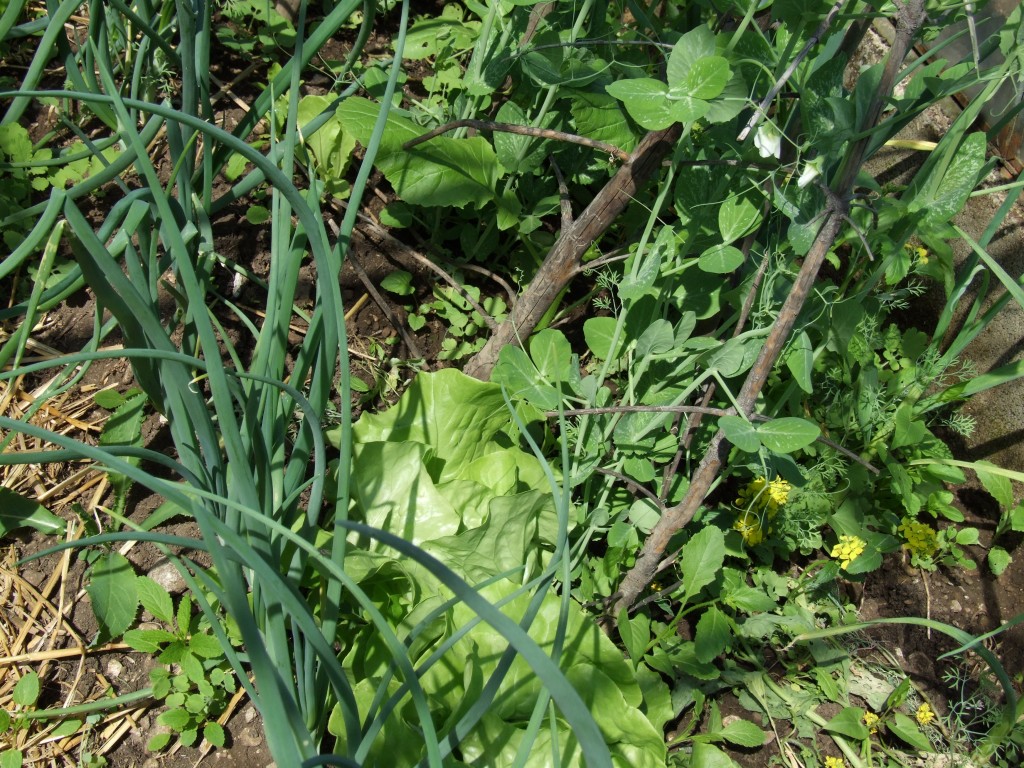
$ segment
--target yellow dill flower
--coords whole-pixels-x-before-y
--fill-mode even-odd
[[[878,724],[880,720],[879,716],[872,712],[866,712],[863,718],[863,723],[869,730],[870,735],[877,734],[878,730]]]
[[[845,760],[837,757],[828,756],[824,758],[824,768],[845,768],[846,764]]]
[[[849,565],[865,550],[866,542],[856,536],[842,535],[839,540],[830,553],[831,557],[835,558],[841,561],[841,568],[846,571]]]
[[[781,507],[787,503],[792,487],[787,481],[777,478],[769,482],[766,478],[762,476],[751,482],[740,492],[735,504],[750,511],[760,510],[765,512],[769,518],[775,517]]]
[[[739,532],[748,546],[755,546],[761,543],[764,538],[764,532],[761,519],[758,514],[748,510],[740,513],[735,522],[733,528]]]
[[[918,707],[915,714],[915,718],[920,725],[926,726],[932,722],[935,718],[935,713],[927,702],[925,702]]]
[[[914,555],[924,558],[931,558],[938,551],[938,541],[937,532],[928,525],[904,517],[903,523],[896,529],[905,539],[904,546]]]
[[[923,265],[927,264],[929,260],[929,253],[928,249],[922,246],[915,246],[908,243],[903,246],[908,255],[915,257],[918,262]]]

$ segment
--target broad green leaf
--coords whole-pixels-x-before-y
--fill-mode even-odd
[[[702,57],[694,62],[680,85],[688,95],[698,99],[709,101],[720,95],[725,88],[732,74],[727,60],[719,55]],[[670,83],[673,87],[678,84]]]
[[[171,596],[166,589],[147,576],[139,576],[137,580],[137,588],[139,601],[144,610],[148,611],[152,616],[168,625],[174,625],[174,610]]]
[[[668,95],[668,104],[669,112],[672,122],[677,122],[689,124],[703,117],[709,110],[710,106],[708,102],[693,97],[684,93],[670,91]]]
[[[509,345],[502,348],[499,354],[499,359],[492,372],[491,381],[504,386],[511,397],[523,400],[543,410],[557,410],[562,398],[560,391],[546,381],[525,351],[516,346]]]
[[[703,742],[694,742],[689,762],[690,768],[736,768],[737,764],[724,752],[714,745]]]
[[[754,748],[763,745],[765,740],[765,734],[757,725],[750,721],[737,719],[730,722],[722,727],[718,732],[725,741],[738,746],[749,748]]]
[[[549,382],[557,383],[570,381],[573,377],[572,367],[573,363],[571,346],[563,333],[552,329],[545,329],[535,334],[530,340],[529,345],[531,359],[542,377]]]
[[[635,353],[637,358],[642,360],[651,355],[663,354],[673,349],[675,342],[675,334],[669,321],[659,318],[648,326],[637,341]]]
[[[719,428],[723,430],[727,440],[740,450],[749,453],[755,453],[761,448],[761,441],[758,434],[758,430],[748,421],[739,416],[727,415],[719,419]]]
[[[616,81],[606,86],[606,91],[615,98],[623,102],[629,115],[646,130],[663,130],[678,121],[668,97],[668,87],[662,82],[649,78],[636,78]]]
[[[616,359],[623,353],[625,332],[619,333],[613,350],[613,345],[618,324],[616,318],[610,317],[595,317],[585,320],[583,328],[584,338],[589,349],[600,360]]]
[[[270,212],[267,207],[255,204],[250,206],[246,209],[245,216],[250,224],[258,226],[267,222],[270,218]]]
[[[47,738],[54,740],[72,735],[78,732],[84,724],[83,721],[75,719],[67,719],[62,722],[55,728],[47,733]],[[0,728],[0,732],[2,732],[3,728]]]
[[[1002,510],[1010,510],[1014,505],[1013,487],[1009,478],[997,471],[990,471],[998,468],[989,462],[983,461],[976,461],[973,466],[979,480],[985,489],[998,503]]]
[[[619,616],[617,624],[620,638],[630,658],[634,664],[634,668],[638,667],[644,656],[651,638],[650,625],[650,618],[645,613],[639,612],[630,619],[627,610],[623,610]]]
[[[804,419],[793,417],[783,417],[758,425],[757,430],[758,437],[763,445],[770,450],[777,453],[791,453],[813,443],[821,434],[819,426]]]
[[[29,671],[18,680],[14,687],[12,698],[14,704],[20,707],[30,707],[35,705],[38,699],[40,691],[40,679],[38,674],[34,671]]]
[[[743,264],[745,257],[740,250],[730,245],[720,244],[709,248],[702,253],[698,260],[698,266],[703,271],[716,274],[725,274],[733,271]]]
[[[542,165],[548,153],[547,142],[539,141],[535,138],[503,131],[497,131],[492,135],[498,161],[505,169],[521,174],[527,174]],[[521,108],[514,101],[506,101],[498,111],[496,118],[497,122],[515,125],[530,125],[529,120]]]
[[[701,617],[697,625],[694,640],[697,660],[703,662],[710,662],[726,651],[732,638],[731,623],[726,615],[713,604]]]
[[[900,404],[894,415],[894,427],[890,447],[894,448],[911,445],[916,445],[920,443],[929,431],[923,421],[914,416],[914,405],[910,400]]]
[[[45,507],[5,487],[0,487],[0,537],[5,537],[13,530],[24,527],[31,527],[45,534],[56,535],[62,535],[65,529],[65,522],[51,512]]]
[[[715,36],[707,26],[698,26],[681,36],[672,49],[666,67],[666,73],[667,81],[671,84],[676,84],[685,81],[698,61],[707,57],[713,57],[716,53]]]
[[[631,151],[637,143],[637,137],[627,118],[620,101],[606,93],[581,91],[572,93],[570,107],[577,131],[581,135],[611,144],[625,151]]]
[[[335,116],[328,120],[313,135],[306,135],[303,131],[309,122],[318,116],[332,104],[333,98],[317,95],[308,95],[301,98],[297,108],[298,121],[303,139],[315,158],[321,177],[330,182],[337,182],[342,180],[353,154],[356,143],[355,136],[343,130],[341,123]]]
[[[1007,569],[1012,562],[1012,558],[1006,550],[1002,547],[994,546],[989,551],[987,555],[987,561],[989,568],[993,574],[998,577]]]
[[[188,711],[183,708],[174,708],[166,711],[159,715],[157,719],[158,724],[168,728],[175,732],[180,732],[189,726],[192,720],[192,716]]]
[[[985,164],[987,145],[985,134],[981,132],[975,132],[967,136],[956,150],[932,197],[921,200],[915,196],[913,206],[927,210],[926,222],[945,223],[961,211],[969,196],[978,183]]]
[[[718,224],[723,243],[728,244],[752,232],[759,224],[761,220],[761,211],[756,198],[747,194],[741,194],[726,198],[719,207],[718,216]]]
[[[7,748],[0,752],[0,768],[22,768],[23,764],[23,751],[16,749]]]
[[[479,35],[480,21],[463,21],[464,11],[460,5],[448,3],[441,7],[440,13],[422,16],[409,27],[403,51],[403,58],[411,60],[422,60],[436,56],[449,47],[457,51],[470,47]]]
[[[814,358],[812,344],[806,331],[802,331],[799,335],[794,338],[785,359],[787,368],[800,388],[807,394],[811,394],[813,390],[812,378]]]
[[[895,712],[891,720],[887,722],[888,731],[917,750],[930,753],[934,751],[931,742],[921,731],[917,724],[909,717],[901,712]]]
[[[855,707],[846,707],[824,725],[825,729],[858,741],[868,738],[869,732],[863,721],[865,710]]]
[[[388,117],[386,130],[375,163],[402,199],[410,203],[426,206],[478,206],[490,201],[498,202],[496,188],[500,173],[498,161],[493,149],[483,136],[460,139],[437,137],[407,150],[401,145],[424,132],[410,120],[392,113]],[[339,106],[338,113],[345,130],[350,131],[364,147],[372,133],[380,105],[359,97],[350,97]]]
[[[205,659],[215,659],[224,657],[224,650],[219,641],[214,635],[203,632],[199,632],[191,635],[189,639],[189,647],[194,654],[199,657]]]
[[[133,623],[139,607],[138,588],[138,580],[130,562],[122,555],[116,552],[107,554],[96,561],[90,572],[90,584],[86,587],[100,629],[99,636],[105,639],[119,638]]]
[[[680,565],[683,576],[683,594],[679,601],[682,607],[703,588],[714,580],[721,569],[725,553],[724,536],[721,530],[709,527],[702,530],[693,536],[682,548]]]

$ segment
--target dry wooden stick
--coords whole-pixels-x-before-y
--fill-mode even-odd
[[[766,341],[737,398],[737,404],[746,416],[752,412],[758,396],[784,347],[798,315],[811,291],[818,272],[843,223],[848,207],[848,197],[863,161],[870,135],[866,135],[851,149],[834,190],[826,189],[826,205],[823,222],[807,255],[795,282]],[[641,553],[634,566],[623,579],[617,592],[608,599],[608,604],[614,607],[614,616],[630,608],[653,577],[665,555],[670,539],[690,522],[704,500],[719,472],[728,452],[728,445],[720,429],[710,443],[692,478],[687,494],[680,503],[666,510],[646,540]],[[909,0],[898,5],[897,30],[876,95],[868,110],[862,129],[867,130],[875,125],[885,102],[895,84],[898,72],[924,17],[923,0]]]
[[[631,157],[598,193],[569,229],[564,230],[506,320],[491,337],[481,351],[472,358],[464,369],[467,374],[482,380],[488,380],[502,348],[528,337],[555,299],[579,270],[583,254],[608,228],[626,207],[640,188],[654,175],[680,135],[683,126],[676,124],[667,129],[648,133],[642,140]]]

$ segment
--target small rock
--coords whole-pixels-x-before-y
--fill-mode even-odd
[[[241,730],[237,738],[237,743],[247,747],[256,747],[263,743],[263,737],[258,728],[253,726],[247,726]]]
[[[165,589],[170,594],[181,594],[185,589],[186,585],[174,564],[169,561],[165,560],[160,564],[149,572],[148,576]]]
[[[961,603],[958,600],[952,599],[949,604],[949,609],[951,612],[958,613],[963,610]]]
[[[109,658],[104,666],[104,670],[107,676],[111,678],[119,678],[124,669],[124,666],[118,658],[114,657]]]

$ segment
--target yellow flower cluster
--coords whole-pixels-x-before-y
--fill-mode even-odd
[[[912,256],[916,256],[918,263],[923,265],[928,263],[929,257],[929,251],[925,248],[921,246],[914,246],[908,243],[903,246],[905,251]]]
[[[841,561],[841,568],[847,571],[849,564],[865,551],[866,542],[856,536],[842,535],[839,540],[830,553],[831,557],[835,558]]]
[[[841,758],[829,756],[824,757],[824,768],[846,768],[846,762]]]
[[[767,523],[776,516],[780,508],[786,504],[792,488],[787,481],[780,479],[769,481],[764,477],[759,477],[741,490],[735,503],[741,510],[733,527],[740,533],[747,545],[755,546],[764,540]]]
[[[925,558],[931,557],[938,551],[938,541],[937,532],[928,525],[910,519],[905,517],[902,523],[897,530],[905,539],[905,547],[914,555]]]
[[[926,726],[932,722],[935,718],[935,713],[927,702],[925,702],[918,707],[915,714],[915,718],[920,725]]]
[[[870,734],[877,734],[878,730],[878,724],[880,720],[879,716],[872,712],[866,712],[863,718],[864,725],[868,728]]]

